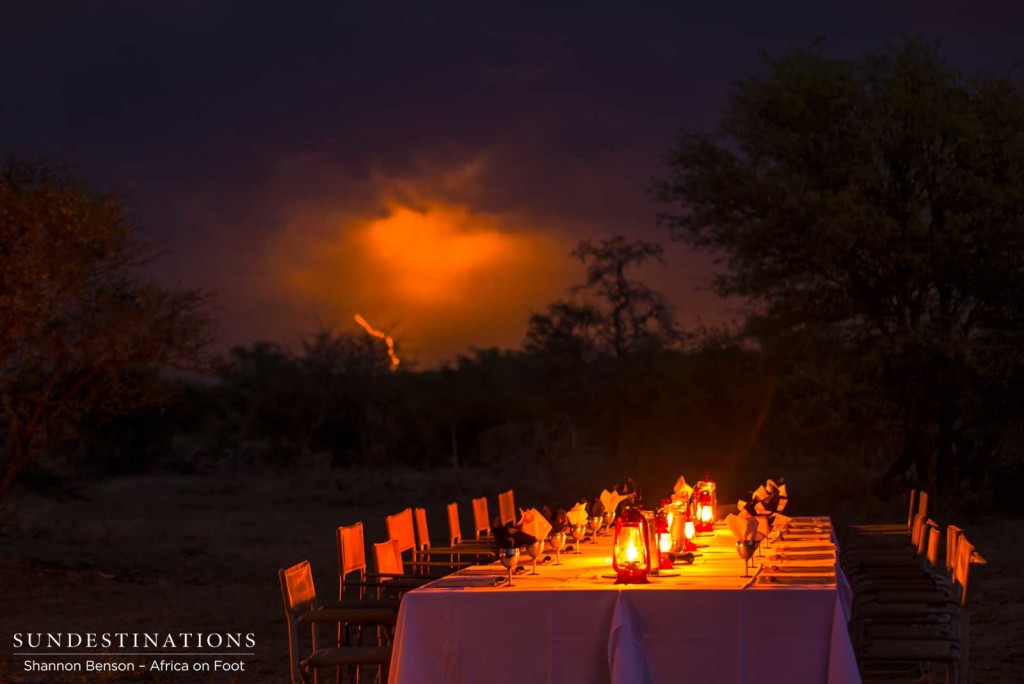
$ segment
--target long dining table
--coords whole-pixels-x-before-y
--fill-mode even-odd
[[[794,518],[781,536],[761,545],[748,574],[737,552],[732,532],[720,521],[710,533],[696,537],[699,548],[692,564],[680,564],[649,577],[649,584],[616,584],[611,562],[612,538],[607,533],[577,545],[580,553],[561,553],[560,564],[544,563],[533,576],[529,556],[519,557],[526,574],[514,574],[511,587],[503,582],[507,571],[499,564],[471,567],[407,593],[400,606],[389,679],[392,684],[439,684],[500,682],[633,684],[690,682],[730,684],[776,682],[819,684],[852,684],[861,682],[847,628],[851,591],[836,561],[837,549],[829,518]]]

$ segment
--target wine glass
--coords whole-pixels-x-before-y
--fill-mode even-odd
[[[582,539],[584,538],[587,528],[586,522],[585,524],[571,525],[570,528],[570,534],[575,542],[574,549],[574,554],[581,554],[580,548]]]
[[[537,564],[537,559],[542,553],[544,544],[543,540],[538,540],[533,543],[526,546],[527,553],[532,560],[533,569],[531,573],[534,575],[538,574],[536,570]]]
[[[736,541],[736,547],[739,557],[744,560],[744,566],[745,572],[744,577],[750,577],[748,566],[749,561],[753,556],[758,544],[757,540],[749,539],[751,540]]]
[[[603,524],[603,518],[596,516],[588,518],[588,526],[592,533],[592,537],[595,542],[599,531]]]
[[[518,563],[519,555],[519,551],[518,547],[512,547],[510,548],[498,548],[498,556],[499,560],[504,567],[508,569],[508,582],[507,586],[512,587],[512,573],[513,569]]]
[[[610,529],[615,518],[615,511],[605,511],[602,516],[606,534]]]
[[[551,534],[548,541],[556,554],[556,560],[555,565],[560,565],[560,551],[566,546],[566,533],[563,531],[559,531]]]

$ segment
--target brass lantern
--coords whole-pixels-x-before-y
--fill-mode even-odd
[[[640,511],[628,506],[621,512],[616,521],[613,548],[613,567],[617,576],[615,584],[648,583],[647,576],[651,569],[651,550],[649,544],[650,532],[647,521]]]

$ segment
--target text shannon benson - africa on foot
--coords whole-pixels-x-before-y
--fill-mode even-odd
[[[245,671],[245,663],[238,658],[253,656],[256,643],[254,633],[197,633],[65,632],[46,633],[36,632],[19,633],[13,635],[14,656],[23,660],[25,672],[240,672]]]

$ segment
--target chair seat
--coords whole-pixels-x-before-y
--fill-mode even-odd
[[[324,648],[316,650],[307,658],[301,661],[301,665],[307,669],[311,668],[353,665],[388,665],[391,657],[391,647],[369,647],[355,646],[341,648]]]
[[[876,640],[868,642],[860,650],[860,655],[865,661],[879,660],[924,661],[937,662],[948,662],[957,660],[959,656],[959,650],[955,641],[946,639],[918,640],[894,640]]]
[[[956,638],[952,630],[952,626],[946,623],[912,623],[908,624],[869,624],[864,628],[863,639],[866,642],[874,640],[914,640],[951,639]]]
[[[319,608],[299,618],[302,622],[359,624],[366,625],[394,625],[397,621],[397,610],[392,608],[366,607],[344,607],[336,605],[328,605]]]
[[[913,603],[942,604],[949,602],[956,603],[955,599],[945,592],[930,590],[909,590],[898,590],[873,592],[867,591],[855,597],[853,601],[857,604]]]
[[[362,598],[354,597],[350,598],[346,597],[342,602],[330,605],[344,608],[385,609],[392,611],[398,611],[401,602],[399,598],[366,596]],[[375,584],[374,587],[381,587],[381,584]]]

